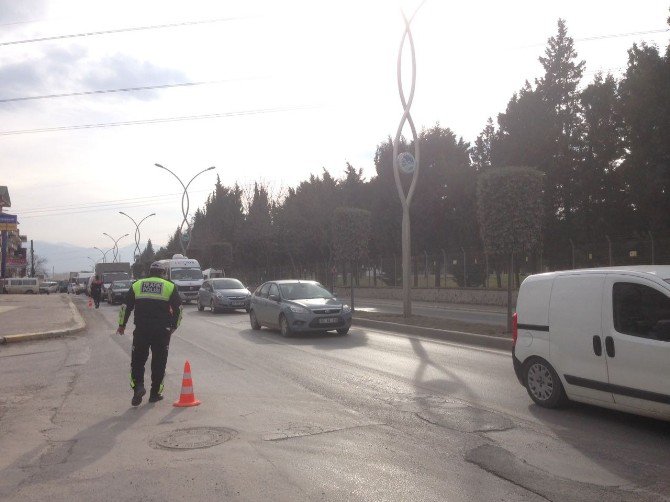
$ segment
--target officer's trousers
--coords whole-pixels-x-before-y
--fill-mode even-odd
[[[165,373],[171,334],[169,330],[163,329],[149,329],[136,327],[133,333],[133,342],[131,358],[131,385],[134,389],[137,386],[144,386],[144,379],[145,367],[150,351],[152,355],[151,368],[151,391],[155,393],[162,392],[162,385]]]

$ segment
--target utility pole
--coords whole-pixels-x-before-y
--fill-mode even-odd
[[[35,275],[35,267],[34,252],[34,248],[33,241],[31,238],[31,277],[34,277]]]

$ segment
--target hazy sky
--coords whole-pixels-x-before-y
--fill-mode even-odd
[[[214,165],[224,184],[248,185],[259,179],[278,189],[294,185],[325,167],[338,177],[347,161],[372,176],[375,146],[394,132],[402,112],[395,79],[397,52],[403,28],[400,7],[412,12],[418,0],[258,1],[78,1],[0,0],[0,100],[133,87],[205,82],[209,84],[44,99],[0,102],[0,184],[8,185],[21,230],[31,239],[110,248],[111,242],[102,232],[118,236],[134,230],[130,221],[117,213],[120,209],[139,219],[153,211],[159,214],[143,223],[143,236],[164,244],[180,220],[180,184],[171,176],[153,165],[158,162],[173,170],[186,182],[201,169]],[[417,86],[412,115],[419,128],[440,123],[472,143],[488,118],[504,110],[513,92],[542,73],[538,60],[560,17],[565,18],[581,58],[586,60],[586,82],[599,70],[620,74],[627,62],[627,49],[635,42],[646,41],[664,48],[668,42],[668,2],[659,0],[621,1],[467,1],[426,0],[413,25],[417,57]],[[12,134],[17,131],[205,116],[219,116],[148,124]],[[216,178],[208,171],[191,185],[192,208],[202,205]],[[67,35],[178,23],[188,25],[20,43],[13,42]]]

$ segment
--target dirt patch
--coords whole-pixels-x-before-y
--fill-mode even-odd
[[[495,326],[484,324],[470,323],[449,319],[415,315],[405,319],[402,314],[394,314],[356,311],[354,316],[355,318],[368,319],[378,321],[391,322],[404,325],[423,327],[489,335],[507,337],[505,326]]]

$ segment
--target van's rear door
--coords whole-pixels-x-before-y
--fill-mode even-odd
[[[602,325],[602,312],[605,278],[605,274],[578,273],[556,276],[551,294],[549,319],[550,337],[550,353],[555,369],[563,379],[569,397],[578,397],[612,403],[614,398],[608,390],[608,372],[604,349]]]

